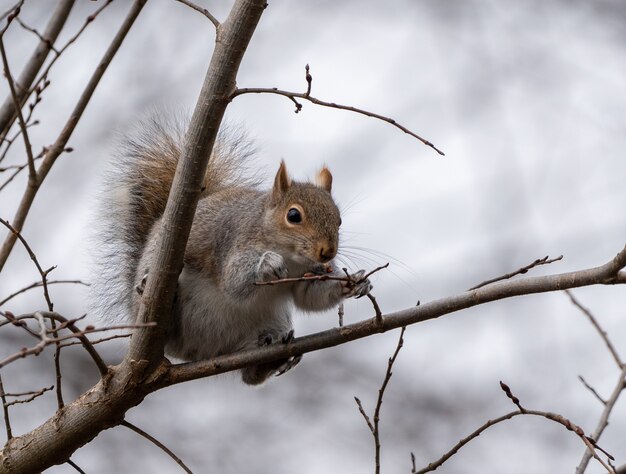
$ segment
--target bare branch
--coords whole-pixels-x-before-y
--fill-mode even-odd
[[[101,79],[108,66],[119,49],[128,32],[145,4],[146,0],[135,0],[127,16],[91,77],[68,120],[54,144],[49,148],[38,170],[36,184],[29,183],[23,195],[17,211],[12,222],[17,231],[21,231],[31,206],[40,186],[58,157],[66,149],[66,145]],[[0,250],[0,271],[1,271],[16,241],[16,236],[11,232],[6,238]]]
[[[248,94],[272,94],[287,97],[296,104],[296,114],[302,109],[302,105],[295,98],[303,99],[320,106],[348,111],[363,115],[383,121],[390,124],[420,141],[425,145],[433,149],[440,155],[445,155],[445,153],[436,147],[433,143],[410,130],[393,119],[379,114],[355,107],[324,101],[316,98],[310,95],[310,83],[307,79],[307,92],[302,93],[286,91],[275,88],[239,88],[233,91],[230,97],[231,100],[241,95]]]
[[[2,58],[4,72],[10,91],[17,115],[19,125],[24,142],[28,162],[29,174],[29,180],[36,181],[37,177],[32,149],[27,129],[26,123],[24,119],[15,86],[14,80],[10,70],[2,36],[0,34],[0,54]]]
[[[219,29],[220,23],[208,10],[204,8],[199,6],[188,0],[175,0],[185,5],[202,14],[206,17],[212,22],[216,29]]]
[[[463,447],[471,441],[481,435],[484,431],[493,426],[507,420],[520,415],[528,415],[539,416],[560,424],[570,431],[573,431],[583,442],[587,446],[591,446],[594,451],[595,458],[605,467],[609,473],[615,474],[613,470],[602,460],[595,453],[595,449],[600,449],[593,440],[585,436],[584,431],[579,427],[563,416],[554,413],[535,410],[526,409],[522,407],[518,398],[513,394],[508,386],[502,382],[499,383],[501,387],[511,401],[517,406],[518,410],[506,414],[494,419],[489,420],[467,436],[462,439],[436,461],[430,463],[424,468],[418,471],[414,470],[415,474],[423,474],[434,471],[442,465],[459,451]],[[611,460],[613,458],[602,450]]]
[[[68,464],[81,474],[86,474],[77,464],[70,459],[68,459],[66,463]]]
[[[337,281],[350,282],[356,284],[366,280],[373,274],[388,267],[389,263],[378,267],[369,272],[358,281],[354,281],[345,268],[343,270],[346,276],[337,276],[332,274],[310,275],[309,274],[299,277],[293,277],[267,281],[259,282],[254,282],[254,285],[259,286],[271,286],[279,284],[283,284],[312,281],[326,281],[330,280]]]
[[[599,324],[596,319],[591,312],[580,303],[573,295],[569,290],[565,290],[565,292],[568,296],[570,300],[582,313],[586,315],[605,343],[608,349],[619,368],[621,369],[625,366],[612,343],[608,337],[607,333],[602,328]]]
[[[102,377],[108,373],[108,367],[85,334],[72,323],[58,313],[41,311],[40,314],[49,319],[54,320],[66,325],[67,329],[73,332],[75,336],[79,339],[88,353],[91,357],[98,368]],[[17,317],[8,312],[0,313],[3,314],[8,321],[0,322],[0,327],[9,323],[14,324],[18,324],[25,319],[31,319],[35,317],[31,314],[23,315]]]
[[[23,107],[30,93],[29,89],[34,80],[44,63],[50,50],[50,45],[54,44],[68,17],[75,0],[60,0],[49,21],[43,34],[46,41],[40,41],[35,50],[22,71],[17,81],[19,88],[17,91],[19,108]],[[0,109],[0,137],[5,137],[16,116],[16,110],[13,98],[7,98]]]
[[[403,338],[406,327],[402,327],[397,345],[392,357],[388,359],[388,364],[384,379],[379,390],[378,396],[373,417],[373,424],[370,420],[363,407],[359,398],[355,397],[354,398],[361,414],[365,420],[369,429],[373,436],[375,447],[375,473],[380,474],[380,451],[381,447],[380,442],[380,433],[379,429],[380,417],[380,412],[383,400],[385,390],[392,375],[392,367],[403,345]]]
[[[589,391],[604,405],[608,404],[607,403],[591,385],[587,383],[587,381],[580,375],[579,374],[578,378]]]
[[[20,351],[9,356],[0,361],[0,369],[10,363],[22,358],[32,355],[38,355],[49,345],[75,338],[79,338],[85,344],[85,335],[93,333],[107,331],[123,329],[134,329],[152,327],[157,324],[153,322],[148,323],[127,324],[119,325],[114,325],[98,328],[92,326],[88,326],[83,330],[78,330],[64,336],[52,337],[47,337],[47,329],[44,324],[40,337],[41,341],[35,346],[28,348],[22,348]],[[49,312],[44,316],[42,311],[34,313],[35,318],[43,320],[43,318],[48,316]],[[87,338],[87,342],[90,348],[95,351],[90,341]],[[105,373],[109,370],[106,368]]]
[[[90,340],[91,344],[94,345],[116,339],[123,338],[127,338],[132,336],[131,332],[124,334],[118,334],[106,337],[93,340]],[[83,343],[80,341],[74,341],[70,342],[64,343],[60,345],[61,348],[76,345],[80,345]]]
[[[359,410],[359,411],[363,417],[371,433],[374,434],[374,427],[369,417],[365,411],[359,398],[355,396],[354,398]]]
[[[12,435],[12,431],[11,427],[8,407],[6,399],[6,396],[3,384],[1,373],[0,374],[0,399],[2,403],[3,407],[3,411],[5,428],[7,437],[7,441],[11,440],[13,436]]]
[[[2,306],[15,297],[19,295],[32,289],[37,288],[43,286],[43,281],[37,281],[7,296],[7,297],[0,301],[0,306]],[[80,280],[50,280],[52,281],[47,281],[47,285],[64,284],[77,284],[86,286],[90,285]]]
[[[55,387],[53,386],[43,388],[37,391],[28,393],[26,393],[30,395],[28,398],[16,400],[9,402],[3,402],[5,407],[7,408],[12,405],[20,404],[24,403],[28,403],[32,401],[46,392],[51,390]],[[6,394],[8,396],[17,396],[17,394],[14,395]]]
[[[549,264],[562,259],[564,255],[561,255],[558,257],[550,260],[548,256],[540,259],[537,259],[532,263],[513,272],[505,274],[504,275],[487,280],[467,290],[470,291],[477,289],[495,282],[504,280],[509,279],[517,275],[527,273],[531,269],[537,266]]]
[[[162,450],[176,462],[185,472],[189,474],[193,474],[191,470],[187,467],[181,459],[172,452],[169,448],[147,433],[133,424],[127,421],[124,421],[120,424],[130,429],[141,436],[145,438]]]
[[[459,451],[463,447],[481,434],[490,427],[524,413],[518,411],[514,411],[494,419],[489,420],[467,436],[454,445],[451,449],[435,461],[430,463],[425,467],[419,470],[413,470],[412,472],[419,474],[423,474],[434,471],[442,465]]]
[[[509,386],[501,381],[500,382],[500,386],[507,396],[518,408],[521,414],[540,416],[560,424],[570,431],[574,432],[583,442],[592,453],[593,457],[611,474],[615,474],[614,470],[599,457],[595,451],[597,449],[607,456],[610,461],[614,460],[614,457],[598,446],[596,439],[586,435],[583,429],[579,426],[575,424],[568,419],[561,415],[550,412],[546,412],[534,410],[528,410],[522,407],[517,397],[513,395]]]

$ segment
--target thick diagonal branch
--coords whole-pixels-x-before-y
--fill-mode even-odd
[[[157,366],[163,357],[165,334],[179,274],[182,268],[185,249],[209,159],[220,125],[233,91],[236,87],[236,78],[239,66],[266,4],[264,0],[240,0],[235,3],[225,23],[218,27],[217,41],[199,98],[188,129],[182,154],[177,167],[169,197],[162,219],[160,241],[155,254],[137,318],[141,322],[157,322],[157,326],[137,331],[133,337],[127,360],[145,360],[151,368]]]

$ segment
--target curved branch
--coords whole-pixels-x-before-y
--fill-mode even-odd
[[[174,454],[169,448],[146,432],[133,424],[129,422],[125,421],[120,424],[126,427],[131,430],[143,437],[155,445],[162,450],[178,464],[185,472],[189,474],[193,474],[192,472],[179,457]]]
[[[231,100],[243,94],[261,94],[263,93],[283,96],[288,98],[296,104],[296,112],[301,111],[302,105],[296,101],[296,98],[303,99],[320,106],[344,110],[374,118],[390,124],[407,134],[417,139],[427,146],[433,149],[440,155],[444,156],[446,154],[436,147],[433,143],[413,132],[393,119],[379,114],[355,107],[324,101],[311,96],[308,92],[302,93],[293,92],[280,90],[276,88],[237,88],[231,95]]]

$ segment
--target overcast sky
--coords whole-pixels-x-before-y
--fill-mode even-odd
[[[384,122],[306,103],[297,116],[289,99],[272,96],[241,96],[228,109],[228,120],[248,129],[259,150],[256,160],[268,183],[283,158],[295,179],[311,177],[325,163],[334,174],[333,192],[343,211],[344,255],[367,269],[389,261],[390,269],[375,276],[373,292],[385,313],[460,292],[481,281],[517,269],[540,257],[564,255],[563,261],[532,271],[535,275],[587,268],[605,263],[626,244],[626,157],[626,5],[619,0],[577,1],[505,1],[369,0],[334,2],[273,0],[264,13],[241,68],[237,85],[305,91],[304,65],[311,64],[313,96],[386,114],[433,142],[447,154],[443,157]],[[382,411],[383,472],[409,472],[411,450],[420,466],[428,464],[480,424],[513,409],[497,384],[505,379],[527,407],[562,413],[592,433],[603,406],[577,381],[580,373],[607,397],[619,375],[599,336],[562,293],[497,302],[409,328]],[[154,393],[127,418],[166,443],[197,472],[273,473],[367,472],[373,469],[373,444],[352,398],[357,394],[371,412],[397,332],[305,356],[296,370],[255,390],[241,384],[235,375],[200,381]],[[192,111],[210,57],[215,32],[205,17],[172,0],[150,0],[106,74],[69,143],[75,151],[59,159],[36,200],[23,232],[45,267],[57,265],[53,277],[89,279],[90,229],[96,216],[98,190],[120,133],[151,111]],[[441,468],[441,473],[572,473],[584,451],[581,441],[563,428],[540,419],[517,419],[481,436]],[[56,65],[37,115],[41,123],[30,132],[35,148],[52,143],[131,3],[118,0],[101,14]],[[72,458],[88,472],[181,472],[164,454],[122,427],[104,433]],[[577,289],[574,294],[593,310],[625,358],[624,292],[620,287]],[[30,390],[53,383],[48,359],[15,362],[3,375],[11,391]],[[35,267],[18,246],[0,277],[0,298],[38,279]],[[77,349],[66,353],[67,393],[77,393],[96,379],[93,369]],[[52,288],[55,309],[71,318],[85,312],[86,291],[80,286]],[[32,34],[12,27],[5,40],[13,71],[19,71],[37,42]],[[14,409],[15,432],[24,432],[52,414],[55,396],[49,394],[38,404]],[[626,440],[626,402],[618,405],[600,445],[619,457]],[[0,217],[11,220],[27,178],[23,176],[1,192]],[[295,318],[298,335],[337,325],[335,312]],[[59,41],[62,45],[101,2],[78,1]],[[48,4],[26,0],[21,19],[41,30],[48,19]],[[42,295],[32,292],[5,308],[17,313],[44,308]],[[368,300],[346,304],[346,321],[353,322],[373,315]],[[1,353],[10,354],[26,343],[12,334],[3,336]],[[224,19],[232,2],[199,2]],[[119,360],[125,347],[121,344],[108,347],[109,361]],[[24,162],[23,150],[17,147],[3,165]],[[75,472],[65,465],[49,472]],[[3,12],[14,2],[0,0]],[[588,473],[603,472],[592,462]],[[0,97],[9,92],[2,82]]]

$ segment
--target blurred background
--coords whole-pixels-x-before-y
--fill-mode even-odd
[[[626,4],[619,0],[576,1],[414,0],[307,1],[274,0],[269,3],[243,62],[237,85],[305,91],[304,65],[311,65],[313,96],[370,110],[393,118],[446,151],[445,158],[386,123],[346,112],[306,104],[297,116],[289,99],[268,95],[239,97],[228,107],[228,121],[246,127],[258,148],[257,164],[269,185],[281,158],[295,178],[306,179],[326,163],[334,174],[333,192],[343,211],[343,254],[355,270],[390,262],[390,268],[375,275],[373,292],[385,313],[458,293],[486,279],[520,268],[539,257],[564,255],[563,260],[531,271],[533,275],[570,271],[600,265],[612,258],[626,243],[626,112]],[[427,465],[484,422],[514,408],[497,384],[505,380],[526,407],[560,413],[592,433],[603,407],[576,377],[580,374],[606,398],[617,382],[618,370],[598,334],[564,294],[554,293],[495,302],[408,328],[381,411],[382,472],[410,472],[412,451],[419,467]],[[154,393],[126,417],[170,447],[194,472],[247,473],[371,472],[375,464],[372,438],[352,398],[357,395],[371,414],[389,357],[395,348],[398,331],[306,355],[297,369],[256,389],[244,386],[234,374],[192,382]],[[191,113],[213,48],[214,28],[204,16],[173,0],[150,0],[108,70],[69,143],[75,152],[61,156],[40,190],[23,232],[44,268],[57,265],[50,278],[90,280],[91,235],[103,176],[120,135],[150,111]],[[441,473],[572,473],[585,450],[579,439],[561,426],[535,417],[518,417],[485,432],[440,468]],[[132,2],[119,0],[104,10],[54,66],[30,135],[36,151],[53,142]],[[88,473],[133,472],[178,473],[181,469],[161,451],[125,427],[105,431],[71,458]],[[625,294],[621,287],[593,287],[573,292],[592,311],[626,358]],[[13,363],[2,371],[6,391],[35,390],[55,382],[50,348],[42,355]],[[71,399],[97,381],[97,371],[82,349],[75,347],[62,351],[65,397]],[[19,243],[0,276],[0,299],[39,279],[38,272]],[[51,416],[57,405],[52,391],[29,404],[11,407],[14,434],[23,434]],[[620,399],[599,445],[617,457],[617,465],[626,463],[626,402]],[[49,289],[57,311],[69,318],[86,313],[88,288],[58,284]],[[37,44],[37,37],[14,24],[4,38],[12,70],[16,76]],[[24,172],[0,194],[0,217],[11,221],[28,177]],[[78,1],[58,40],[63,45],[102,2]],[[55,3],[26,1],[19,18],[42,32]],[[319,316],[296,316],[296,334],[302,335],[338,325],[336,311]],[[1,308],[17,314],[46,308],[42,293],[34,289]],[[14,328],[0,331],[1,358],[33,343]],[[346,302],[346,324],[374,315],[368,300]],[[108,363],[122,359],[126,342],[113,342],[99,346]],[[221,20],[225,18],[232,2],[197,0]],[[18,142],[2,166],[26,162],[22,145]],[[55,473],[76,472],[66,465],[48,470]],[[0,82],[0,98],[8,95],[7,83]],[[604,471],[593,461],[587,473]],[[0,0],[2,13],[15,2]]]

